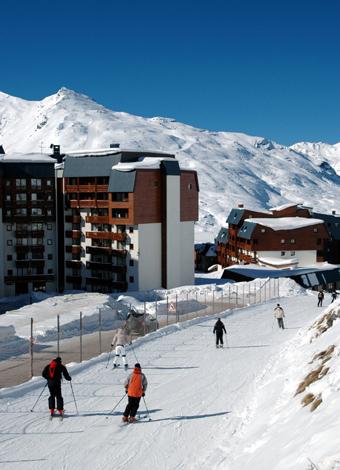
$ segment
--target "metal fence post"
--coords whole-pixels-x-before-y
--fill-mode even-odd
[[[155,308],[156,324],[156,330],[158,330],[158,303],[156,299],[155,304]]]
[[[215,315],[215,293],[214,295],[215,291],[214,289],[212,292],[212,303],[213,315]]]
[[[179,318],[178,305],[178,296],[176,293],[175,300],[176,318],[176,322],[179,322]]]
[[[60,316],[58,313],[57,318],[57,355],[59,358],[60,354]]]
[[[245,286],[243,282],[242,289],[242,300],[243,298],[242,303],[243,308],[245,305]]]
[[[102,351],[102,321],[101,308],[99,308],[98,311],[98,319],[99,337],[99,352],[101,355]]]
[[[144,321],[144,337],[146,334],[146,301],[144,301],[144,313],[143,317]]]
[[[169,322],[169,302],[168,297],[167,295],[166,300],[167,316],[167,326]]]
[[[236,306],[238,306],[238,286],[236,283]]]
[[[30,340],[29,344],[30,362],[30,369],[31,379],[33,376],[33,338],[33,319],[31,316],[30,329]]]
[[[82,362],[82,343],[83,323],[82,312],[80,312],[80,318],[79,329],[80,333],[79,337],[80,341],[80,362]]]
[[[223,289],[222,287],[221,296],[221,306],[220,311],[223,311],[224,309],[224,304],[223,293]]]
[[[187,300],[186,311],[186,319],[188,319],[189,311],[189,304],[188,306],[189,300],[189,295],[187,291],[186,296]]]
[[[228,291],[229,299],[228,297],[229,301],[229,307],[231,304],[231,293],[230,284],[228,287]]]

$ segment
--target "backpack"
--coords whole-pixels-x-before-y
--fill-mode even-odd
[[[49,375],[50,379],[53,379],[54,378],[57,364],[58,363],[54,360],[52,360],[49,365]]]

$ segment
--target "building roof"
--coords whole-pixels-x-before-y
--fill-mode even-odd
[[[332,214],[324,214],[320,213],[312,212],[312,216],[323,220],[331,236],[334,240],[340,240],[340,215]]]
[[[73,156],[66,156],[64,162],[64,177],[98,177],[109,176],[111,173],[112,167],[120,161],[120,157],[116,154],[111,155],[101,155]]]
[[[121,171],[116,169],[114,166],[110,174],[108,192],[134,192],[136,176],[136,171]]]
[[[226,221],[229,224],[238,224],[242,218],[243,215],[245,211],[245,209],[237,208],[233,208],[235,209],[232,209]]]
[[[224,228],[222,227],[219,232],[215,240],[215,242],[223,243],[227,243],[229,238],[229,233],[227,228]]]
[[[257,218],[245,219],[243,226],[250,223],[260,225],[271,229],[275,231],[288,230],[294,230],[306,227],[325,223],[322,219],[311,218],[297,217],[281,217],[279,218]]]

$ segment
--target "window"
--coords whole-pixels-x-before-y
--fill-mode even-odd
[[[318,232],[318,228],[313,228],[313,232],[316,233]]]
[[[188,186],[188,190],[192,190],[192,183],[189,183]]]
[[[290,242],[292,244],[296,243],[295,242],[295,239],[291,239]]]
[[[133,250],[134,249],[134,245],[132,244],[129,245],[130,250]]]
[[[52,245],[53,244],[52,239],[48,239],[47,241],[47,245]]]
[[[52,230],[52,224],[47,224],[47,230]]]
[[[27,214],[27,208],[16,208],[15,211],[15,215],[20,216],[26,216]]]
[[[134,283],[134,276],[130,276],[129,278],[129,282],[132,283]]]
[[[134,228],[133,227],[129,227],[129,233],[134,233]]]
[[[48,254],[48,260],[52,260],[53,259],[53,255],[52,254]]]
[[[6,194],[5,200],[7,201],[11,201],[11,195],[10,194]]]
[[[25,202],[27,199],[26,193],[17,193],[16,196],[16,201],[19,202]]]
[[[281,251],[281,256],[285,256],[285,251]]]
[[[37,193],[31,193],[31,201],[37,201]]]
[[[48,179],[46,181],[46,185],[48,186],[52,186],[52,180]]]
[[[13,270],[8,270],[8,276],[12,276],[13,274]]]
[[[12,225],[7,225],[7,231],[11,231],[12,229]]]
[[[12,216],[12,210],[10,209],[6,209],[6,216],[8,217]]]
[[[34,188],[39,188],[40,190],[41,186],[41,179],[39,178],[32,178],[31,181],[31,187]]]
[[[32,208],[31,211],[31,215],[34,216],[38,216],[42,215],[42,208]]]
[[[116,193],[112,193],[112,201],[119,202],[127,202],[128,200],[128,193],[126,192],[114,192]]]
[[[6,180],[6,184],[5,182],[6,187],[10,187],[11,185],[11,181],[10,180]]]
[[[51,268],[48,269],[48,274],[53,274],[53,269]]]
[[[36,231],[43,230],[43,224],[41,223],[33,223],[32,226],[32,231]]]
[[[12,246],[13,244],[12,240],[7,240],[7,246]]]
[[[47,209],[46,214],[48,216],[52,216],[52,209]]]
[[[134,266],[134,260],[130,259],[129,264],[129,266]]]
[[[41,238],[32,238],[32,245],[43,245],[43,239]]]
[[[281,239],[281,244],[284,244],[285,243],[285,239]]]
[[[16,182],[16,188],[22,188],[20,189],[26,188],[26,179],[23,179],[19,178],[15,180]]]
[[[52,194],[47,194],[47,201],[52,201]]]
[[[12,261],[12,255],[7,255],[7,261]]]
[[[266,232],[265,228],[262,228],[261,231],[261,233],[265,233]]]

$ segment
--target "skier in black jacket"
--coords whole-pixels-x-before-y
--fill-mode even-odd
[[[62,417],[63,413],[64,401],[61,392],[61,385],[62,375],[67,381],[71,381],[71,377],[68,372],[66,368],[62,363],[62,359],[58,357],[51,361],[43,370],[42,375],[47,381],[48,386],[50,394],[48,401],[51,416],[55,415],[54,414],[55,406],[55,398],[57,401],[57,410]]]
[[[219,347],[219,343],[221,343],[220,346],[221,347],[223,348],[223,332],[226,333],[227,333],[224,325],[220,318],[219,317],[215,324],[213,331],[214,334],[216,334],[216,345],[217,349]]]

